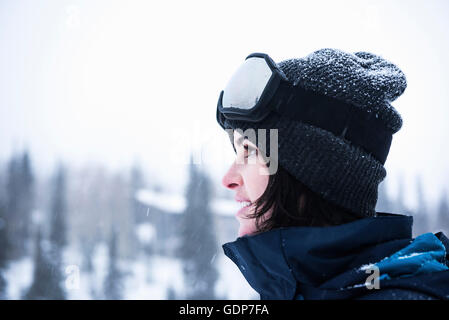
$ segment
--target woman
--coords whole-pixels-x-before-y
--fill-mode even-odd
[[[406,88],[406,77],[397,66],[379,56],[366,52],[347,53],[336,49],[320,49],[303,58],[286,60],[277,64],[266,54],[255,53],[247,57],[242,65],[234,74],[220,95],[217,108],[217,122],[228,132],[237,157],[222,181],[225,186],[235,192],[235,200],[243,204],[236,217],[240,224],[237,240],[223,245],[224,252],[239,268],[249,283],[263,299],[449,299],[448,237],[441,233],[427,233],[412,239],[412,216],[375,212],[378,184],[387,176],[384,166],[394,133],[402,127],[402,118],[390,103],[400,96]]]

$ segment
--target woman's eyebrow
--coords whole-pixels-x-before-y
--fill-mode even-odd
[[[240,146],[242,145],[243,140],[247,140],[250,145],[250,146],[258,148],[248,139],[248,137],[246,136],[242,136],[238,138],[236,142],[237,145]]]

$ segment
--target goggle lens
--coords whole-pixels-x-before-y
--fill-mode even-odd
[[[222,108],[234,108],[246,110],[252,109],[256,105],[263,93],[272,75],[272,71],[264,58],[258,57],[250,57],[238,68],[229,81],[224,90],[222,102]]]

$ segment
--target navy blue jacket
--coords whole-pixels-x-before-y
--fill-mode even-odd
[[[366,218],[338,226],[324,227],[295,227],[281,228],[253,235],[245,235],[232,242],[223,244],[224,253],[236,264],[252,288],[259,293],[261,299],[405,299],[449,299],[449,239],[442,233],[427,233],[412,239],[412,216],[378,212],[376,217]]]

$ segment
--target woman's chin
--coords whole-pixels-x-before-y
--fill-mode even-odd
[[[254,231],[247,227],[243,226],[244,227],[240,227],[238,233],[238,237],[242,237],[246,235],[250,235],[254,233]]]
[[[247,234],[247,233],[239,231],[238,233],[238,237],[242,237]]]

